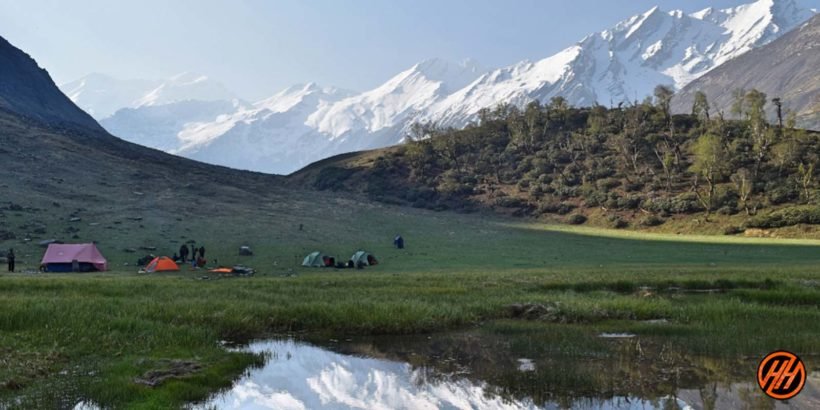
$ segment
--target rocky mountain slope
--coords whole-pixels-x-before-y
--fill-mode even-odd
[[[688,15],[678,10],[666,12],[657,7],[623,21],[609,29],[589,35],[577,43],[554,55],[535,62],[525,61],[487,72],[470,61],[456,64],[436,59],[417,64],[372,90],[350,95],[334,93],[311,102],[293,105],[293,112],[277,111],[273,118],[262,107],[268,103],[260,102],[250,108],[237,105],[235,110],[205,121],[194,116],[175,121],[153,117],[145,126],[149,131],[140,130],[134,115],[123,118],[112,117],[102,122],[110,130],[117,130],[124,138],[197,159],[233,167],[276,173],[290,173],[308,163],[335,154],[398,144],[407,136],[412,122],[430,122],[446,127],[461,127],[477,120],[479,110],[505,103],[521,106],[531,101],[546,101],[555,96],[563,96],[570,104],[582,106],[598,103],[606,106],[643,99],[659,84],[667,84],[679,89],[723,63],[770,42],[809,19],[816,12],[793,0],[758,0],[752,3],[721,10],[709,8]],[[176,135],[177,148],[169,148],[172,135]],[[146,140],[149,133],[162,133],[162,137]]]
[[[142,212],[146,217],[162,214],[171,219],[169,212],[217,212],[226,203],[222,199],[259,198],[276,191],[281,179],[275,176],[236,170],[197,162],[124,141],[109,134],[90,117],[61,93],[48,74],[29,56],[0,37],[0,159],[0,219],[4,216],[2,210],[16,207],[51,210],[47,214],[62,215],[59,209],[71,206],[97,210],[102,213]],[[201,199],[204,195],[211,199],[203,204]]]
[[[781,98],[783,109],[795,112],[798,127],[820,130],[820,59],[820,16],[815,16],[805,24],[768,44],[745,54],[720,66],[684,87],[673,101],[673,109],[678,112],[690,112],[695,92],[702,91],[707,95],[713,112],[723,111],[725,115],[730,116],[734,90],[742,89],[748,90],[754,88],[766,93],[769,98]],[[770,108],[771,120],[775,120],[775,110]]]
[[[37,65],[31,57],[0,37],[0,110],[26,117],[54,126],[85,129],[95,131],[102,131],[101,127],[87,114],[80,109],[55,87],[48,73]]]

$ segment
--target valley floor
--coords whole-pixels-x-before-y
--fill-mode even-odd
[[[55,407],[82,399],[108,407],[164,408],[202,400],[235,380],[247,367],[261,363],[263,357],[225,350],[221,341],[239,343],[283,334],[309,338],[425,333],[477,329],[505,337],[522,335],[555,347],[550,354],[565,355],[608,354],[595,341],[601,332],[631,332],[662,353],[670,348],[686,357],[712,358],[721,363],[744,357],[759,357],[779,347],[800,353],[811,372],[820,368],[820,245],[819,241],[717,237],[690,237],[550,226],[486,216],[437,213],[322,197],[293,204],[264,203],[249,214],[227,212],[207,218],[192,215],[179,222],[176,217],[145,211],[139,221],[129,215],[79,210],[73,223],[67,215],[32,211],[4,211],[8,227],[39,223],[60,234],[74,225],[80,240],[97,240],[113,271],[93,274],[44,274],[34,272],[43,249],[20,238],[2,243],[17,246],[22,272],[0,276],[0,402],[23,407]],[[154,253],[170,254],[190,238],[207,247],[207,256],[227,265],[241,263],[257,269],[256,276],[223,278],[201,271],[184,270],[171,274],[137,274],[134,261],[151,247]],[[373,252],[381,263],[363,270],[307,269],[298,264],[309,251],[320,250],[344,260],[359,248]],[[174,376],[175,365],[189,369],[152,387],[135,381],[166,372]],[[406,238],[406,250],[392,249],[391,241],[397,233]],[[251,245],[255,256],[239,257],[238,246]],[[648,325],[646,321],[663,319],[664,326]]]

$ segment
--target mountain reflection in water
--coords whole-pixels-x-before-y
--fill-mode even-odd
[[[290,340],[279,340],[251,344],[247,350],[267,353],[271,357],[262,368],[252,370],[231,389],[205,404],[200,408],[255,409],[337,409],[341,408],[374,409],[533,409],[564,407],[556,403],[536,405],[530,398],[518,399],[500,396],[486,383],[455,375],[430,374],[433,370],[427,367],[416,367],[404,362],[340,354],[307,344]],[[579,408],[621,409],[689,408],[685,402],[675,398],[648,400],[632,397],[615,397],[608,399],[591,399],[576,401],[572,406]]]

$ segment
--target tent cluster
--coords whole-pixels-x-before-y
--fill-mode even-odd
[[[108,264],[106,259],[99,250],[94,243],[72,244],[65,244],[51,243],[48,247],[41,261],[40,269],[45,272],[80,272],[107,271]],[[145,272],[156,272],[179,271],[179,267],[172,259],[165,256],[155,257],[146,264]]]
[[[361,250],[354,253],[350,258],[347,263],[341,262],[342,261],[337,262],[336,257],[325,255],[318,251],[313,252],[309,254],[303,259],[302,266],[309,267],[323,267],[346,268],[362,268],[364,267],[378,264],[378,260],[371,254]]]
[[[41,270],[48,272],[77,272],[106,271],[108,267],[107,261],[94,243],[72,244],[50,243],[41,261]],[[347,262],[338,261],[335,257],[316,251],[309,254],[303,259],[302,266],[309,267],[361,268],[378,264],[378,260],[369,252],[359,250],[352,255]],[[174,259],[166,256],[152,256],[140,260],[139,265],[145,264],[144,271],[148,273],[180,271],[180,267]],[[220,273],[226,273],[253,274],[253,270],[242,266],[230,268],[218,268],[211,272]],[[402,249],[404,240],[398,235],[394,240],[394,245]]]

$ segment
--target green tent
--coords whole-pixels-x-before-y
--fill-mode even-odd
[[[377,262],[376,258],[369,253],[361,250],[356,252],[352,255],[350,259],[353,263],[357,265],[361,261],[364,266],[368,266],[372,264],[376,264]]]
[[[306,256],[303,260],[302,266],[309,267],[324,267],[324,262],[322,253],[318,251],[315,251]]]

